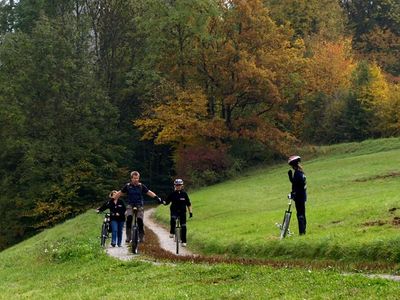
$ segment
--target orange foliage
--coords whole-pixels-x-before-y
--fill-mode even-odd
[[[309,93],[322,93],[329,96],[334,96],[337,91],[348,87],[350,82],[351,74],[354,68],[354,64],[351,54],[351,41],[347,40],[337,41],[339,42],[317,41],[312,47],[313,56],[307,65],[307,71],[306,75],[308,88]]]

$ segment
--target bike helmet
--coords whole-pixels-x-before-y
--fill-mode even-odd
[[[288,164],[291,165],[296,165],[301,161],[301,157],[297,155],[292,155],[294,156],[290,156],[288,160]]]
[[[174,185],[183,185],[184,183],[182,179],[175,179],[174,181]]]

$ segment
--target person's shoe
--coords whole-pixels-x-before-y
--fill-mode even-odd
[[[120,245],[118,245],[118,247],[123,247]]]
[[[174,238],[174,234],[169,234],[170,239],[171,238]]]
[[[113,247],[117,246],[115,244],[111,244],[112,248]]]
[[[131,241],[127,239],[125,242],[125,243],[129,244],[130,242]]]
[[[182,247],[186,247],[187,245],[187,243],[182,243],[181,245]]]

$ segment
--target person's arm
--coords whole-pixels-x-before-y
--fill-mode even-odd
[[[127,194],[125,193],[120,190],[118,191],[114,194],[114,197],[118,200],[121,196],[125,196]]]
[[[99,212],[97,213],[102,212],[108,208],[109,208],[109,200],[106,202],[101,206],[96,209],[96,211]]]
[[[288,175],[290,182],[294,183],[293,182],[293,174],[292,170],[290,170],[288,171]]]
[[[186,205],[188,209],[189,213],[189,217],[192,218],[193,216],[193,214],[191,202],[188,195],[187,196],[187,192],[185,196],[186,200]]]
[[[166,203],[163,205],[167,205],[171,203],[172,201],[172,197],[174,193],[175,192],[173,192],[169,194],[164,202]]]
[[[148,190],[146,194],[152,198],[157,199],[160,204],[165,202],[165,201],[163,202],[162,199],[153,192],[150,190]]]
[[[116,194],[114,194],[114,198],[116,198],[118,200],[121,196],[125,196],[127,193],[128,184],[127,184],[125,185],[124,185],[122,189],[116,192]]]

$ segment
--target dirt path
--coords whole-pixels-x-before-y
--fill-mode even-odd
[[[153,219],[153,215],[155,210],[156,209],[152,208],[145,211],[145,218],[144,220],[146,227],[145,243],[139,244],[139,253],[146,254],[154,254],[155,249],[159,248],[159,252],[166,252],[171,253],[167,256],[173,255],[174,256],[194,256],[192,252],[188,249],[184,247],[180,247],[179,251],[179,255],[176,255],[176,245],[173,238],[169,238],[169,234],[168,230],[164,228]],[[120,247],[115,247],[107,246],[106,251],[107,254],[118,259],[126,261],[138,257],[138,255],[133,255],[129,250],[128,245],[124,241]],[[123,234],[123,241],[127,240],[126,239],[126,232],[124,227]]]
[[[167,251],[173,254],[175,254],[176,250],[176,245],[174,241],[174,239],[169,237],[169,231],[161,226],[161,225],[155,222],[153,215],[156,209],[152,208],[146,211],[145,223],[146,225],[158,238],[160,246],[163,250]],[[188,256],[192,256],[193,254],[188,248],[184,247],[180,247],[179,250],[179,255]]]
[[[199,263],[233,263],[247,265],[268,265],[275,268],[302,267],[322,269],[335,264],[335,262],[322,262],[312,265],[306,262],[297,261],[289,262],[291,261],[284,262],[280,261],[257,259],[231,258],[220,256],[203,256],[192,253],[189,249],[180,247],[180,255],[175,255],[175,244],[172,238],[169,238],[169,232],[154,220],[153,216],[155,209],[151,208],[145,211],[146,239],[145,242],[139,245],[139,255],[134,255],[129,252],[128,245],[123,243],[122,247],[114,247],[109,246],[106,250],[107,254],[118,259],[126,261],[137,258],[143,259],[148,261],[149,257],[155,260],[159,259],[174,262],[183,262],[187,261]],[[376,278],[390,280],[400,282],[400,276],[387,274],[382,274],[350,273],[344,272],[343,275],[348,276],[360,275],[370,278]],[[373,272],[376,266],[372,264],[368,269]],[[125,241],[125,230],[124,228],[123,241]],[[336,267],[340,268],[340,264]]]
[[[126,237],[125,227],[123,231],[123,236],[122,241],[123,239],[122,247],[111,247],[111,245],[108,245],[107,249],[106,247],[106,253],[109,255],[118,259],[126,261],[134,258],[135,256],[131,253],[130,253],[128,248],[128,244],[125,243]]]

